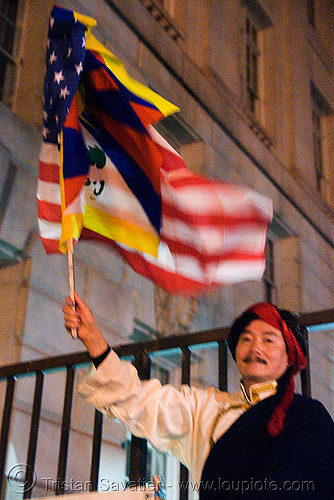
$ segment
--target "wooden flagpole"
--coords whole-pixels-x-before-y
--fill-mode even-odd
[[[74,276],[73,255],[73,241],[74,240],[70,239],[67,242],[67,249],[68,263],[69,277],[69,281],[70,297],[73,303],[75,304],[74,294],[75,289],[74,284]],[[72,327],[71,332],[72,338],[77,338],[77,329]],[[73,306],[75,309],[75,305]]]

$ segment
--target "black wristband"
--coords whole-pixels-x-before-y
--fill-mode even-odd
[[[104,352],[100,355],[97,357],[92,357],[91,355],[91,359],[96,369],[101,364],[111,351],[111,348],[108,344],[108,346],[105,352]]]

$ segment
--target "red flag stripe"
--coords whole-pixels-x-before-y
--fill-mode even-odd
[[[182,255],[191,257],[197,259],[199,265],[203,264],[207,264],[210,262],[218,262],[221,260],[227,259],[242,260],[246,261],[251,260],[256,260],[263,259],[263,250],[258,252],[249,252],[245,251],[243,252],[237,248],[233,250],[223,250],[219,252],[214,252],[206,253],[203,249],[201,250],[197,249],[193,247],[180,242],[180,240],[173,240],[166,238],[161,238],[168,246],[172,254],[176,256],[180,256]]]
[[[108,73],[106,69],[102,67],[92,69],[84,80],[86,87],[93,89],[97,91],[105,91],[103,92],[112,91],[119,92],[119,88],[117,84],[111,77]],[[102,57],[97,57],[97,53],[92,51],[97,58],[98,59],[105,64],[105,63]]]
[[[60,205],[44,201],[42,201],[38,199],[37,201],[38,211],[38,217],[47,221],[54,222],[61,222],[62,214],[61,208]]]
[[[169,217],[172,219],[182,221],[187,224],[194,226],[204,226],[209,225],[213,227],[222,228],[224,226],[240,227],[241,224],[253,225],[255,227],[263,228],[267,226],[267,222],[264,218],[260,218],[258,214],[247,214],[243,216],[236,216],[225,214],[205,214],[203,215],[191,212],[191,213],[179,209],[179,207],[171,204],[167,204],[163,199],[163,213],[164,217]]]
[[[56,253],[59,251],[59,241],[58,239],[54,240],[48,239],[41,236],[41,241],[47,254],[51,254]]]
[[[48,163],[41,160],[40,159],[39,166],[39,178],[41,181],[58,183],[59,185],[59,164],[52,163]]]

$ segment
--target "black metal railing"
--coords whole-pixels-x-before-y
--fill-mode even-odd
[[[16,380],[28,374],[35,376],[35,388],[31,414],[30,432],[28,438],[28,449],[26,463],[26,476],[24,480],[25,487],[22,498],[31,498],[33,489],[32,487],[36,456],[43,390],[44,375],[56,369],[66,370],[66,379],[61,427],[61,436],[58,457],[57,484],[55,494],[60,495],[64,493],[61,485],[65,484],[69,441],[71,424],[71,417],[75,370],[81,365],[87,365],[90,361],[87,351],[74,354],[47,358],[0,367],[0,380],[6,380],[6,391],[4,402],[0,441],[0,491],[4,499],[6,489],[5,478],[6,459],[8,450],[10,429],[13,411],[14,393]],[[113,348],[120,357],[132,357],[141,379],[146,379],[150,377],[150,355],[161,353],[177,348],[181,353],[181,384],[190,384],[191,358],[191,351],[197,346],[202,347],[206,344],[216,345],[218,349],[218,381],[217,385],[220,390],[227,390],[227,349],[225,340],[228,333],[228,328],[220,328],[202,332],[178,335],[140,343],[132,343]],[[138,483],[146,478],[146,469],[147,447],[146,440],[132,436],[130,459],[130,468],[129,481]],[[90,475],[90,485],[92,491],[96,491],[98,487],[98,481],[102,433],[103,415],[95,409]],[[334,322],[334,309],[300,316],[305,326],[318,325]],[[303,394],[310,395],[310,372],[308,368],[301,372],[301,385]],[[188,479],[188,470],[181,464],[180,475],[183,481]],[[180,500],[185,500],[189,497],[187,491],[180,491]]]

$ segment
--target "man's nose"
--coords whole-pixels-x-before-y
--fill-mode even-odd
[[[250,351],[253,352],[257,352],[257,353],[261,352],[262,347],[262,343],[260,339],[254,338],[251,343],[250,346]]]

